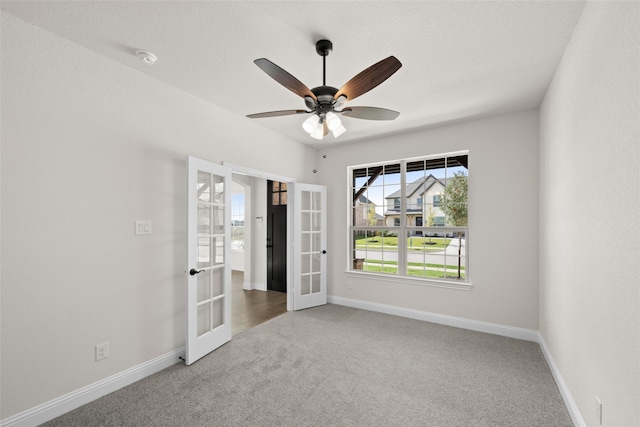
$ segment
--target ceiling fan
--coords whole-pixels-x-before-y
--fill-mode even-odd
[[[261,118],[300,114],[314,114],[303,122],[303,129],[309,133],[312,138],[321,139],[331,131],[336,138],[346,131],[340,120],[339,115],[360,119],[373,120],[394,120],[400,112],[382,108],[360,106],[350,107],[344,107],[345,102],[350,101],[374,88],[386,80],[403,65],[393,56],[389,56],[364,70],[355,76],[339,89],[326,85],[326,58],[332,49],[332,42],[328,40],[318,40],[316,44],[316,52],[323,57],[323,85],[310,89],[289,73],[274,63],[264,58],[257,59],[253,62],[272,78],[285,87],[304,99],[307,109],[273,111],[247,115],[248,118]]]

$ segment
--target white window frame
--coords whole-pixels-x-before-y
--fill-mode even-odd
[[[425,225],[418,227],[406,225],[406,213],[407,207],[405,190],[407,185],[406,181],[406,165],[410,162],[451,157],[465,155],[469,158],[469,151],[459,151],[418,157],[385,161],[349,166],[347,170],[347,195],[348,199],[347,220],[347,263],[346,274],[356,277],[365,276],[370,279],[391,282],[411,283],[423,285],[467,290],[471,288],[469,265],[470,254],[469,249],[469,226],[462,227],[440,226],[429,227]],[[353,194],[352,189],[353,181],[353,171],[358,169],[390,165],[400,164],[401,168],[400,227],[382,226],[353,226]],[[447,233],[452,233],[463,230],[465,234],[465,254],[464,261],[465,275],[464,279],[437,278],[413,276],[407,275],[407,234],[409,230],[418,231],[432,230],[432,232]],[[397,230],[398,240],[398,270],[397,274],[374,272],[356,269],[353,256],[355,246],[354,237],[354,232],[358,230],[381,231],[391,229]],[[468,205],[468,211],[472,207]]]

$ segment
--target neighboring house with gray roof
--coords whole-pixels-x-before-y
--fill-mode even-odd
[[[407,225],[420,227],[423,226],[445,226],[445,216],[440,207],[442,198],[444,194],[446,183],[446,179],[438,179],[431,174],[406,185],[406,205]],[[400,190],[386,197],[386,209],[384,213],[384,224],[387,226],[398,226],[400,221],[401,191]],[[432,224],[428,223],[430,217],[432,217]]]
[[[354,222],[355,226],[380,226],[384,225],[384,217],[376,212],[375,209],[377,205],[373,202],[363,195],[360,195],[355,202],[355,210],[354,208],[355,221]],[[373,209],[375,222],[374,224],[370,224],[369,213]]]

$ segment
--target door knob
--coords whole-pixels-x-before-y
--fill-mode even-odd
[[[200,273],[205,270],[197,270],[192,268],[189,273],[192,276]]]

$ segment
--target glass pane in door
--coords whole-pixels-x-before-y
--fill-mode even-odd
[[[209,332],[212,328],[211,327],[211,308],[209,302],[198,305],[197,312],[197,335],[198,337]]]
[[[197,199],[200,201],[211,202],[211,174],[204,171],[198,171],[197,176]]]
[[[197,302],[199,303],[206,300],[210,299],[212,297],[211,290],[211,280],[210,276],[212,271],[208,271],[203,271],[197,275]]]
[[[202,270],[197,276],[197,301],[198,305],[197,324],[197,335],[201,336],[224,324],[224,274],[225,252],[225,228],[226,214],[224,177],[202,171],[198,171],[197,177],[198,181],[197,234],[197,263],[198,269]]]
[[[320,292],[321,250],[321,199],[319,193],[311,191],[301,191],[301,210],[300,214],[301,226],[301,252],[300,264],[301,294],[304,295]]]
[[[197,242],[197,267],[200,269],[207,266],[211,265],[212,253],[211,237],[198,237]]]
[[[316,293],[320,292],[321,288],[321,277],[320,273],[314,273],[311,277],[311,293]]]

